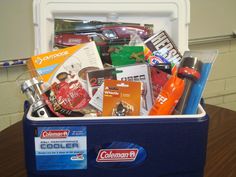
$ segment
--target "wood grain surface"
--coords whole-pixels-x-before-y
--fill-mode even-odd
[[[206,105],[206,110],[210,118],[208,138],[207,157],[206,162],[205,173],[204,177],[236,177],[236,112],[222,108],[210,105]],[[21,121],[4,130],[0,134],[0,177],[27,177],[26,172],[24,164],[23,136],[22,129],[22,121]]]
[[[213,106],[207,105],[206,110],[210,117],[210,120],[208,136],[207,158],[204,177],[236,177],[236,112],[226,109]]]

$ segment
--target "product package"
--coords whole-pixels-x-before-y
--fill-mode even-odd
[[[147,64],[139,64],[135,65],[131,65],[122,67],[111,68],[107,68],[103,70],[99,70],[89,71],[87,75],[88,75],[87,80],[88,78],[88,88],[90,96],[93,96],[96,92],[98,88],[102,85],[104,78],[109,79],[113,79],[125,81],[129,81],[142,82],[141,105],[141,114],[143,115],[147,115],[147,111],[152,107],[153,99],[152,91],[149,68]],[[98,94],[102,96],[102,93]],[[102,92],[102,89],[99,91]],[[98,104],[97,102],[95,106]],[[101,102],[100,105],[102,104]]]
[[[145,112],[149,110],[152,106],[153,103],[152,86],[150,78],[150,72],[149,68],[147,64],[139,64],[135,65],[132,65],[124,67],[118,67],[116,70],[116,74],[117,80],[132,81],[138,82],[142,82],[141,104],[141,109],[142,115],[146,115],[146,113]]]
[[[154,103],[153,106],[149,112],[149,115],[169,115],[173,112],[176,105],[181,97],[183,93],[185,84],[184,80],[183,80],[175,75],[172,75],[168,81],[165,84],[161,90],[160,93]]]
[[[195,60],[197,60],[201,62],[201,67],[199,71],[199,75],[194,73],[197,77],[198,78],[192,81],[192,85],[189,96],[188,96],[186,105],[184,111],[183,109],[183,114],[196,114],[197,112],[198,104],[199,104],[202,97],[203,92],[205,88],[209,74],[211,70],[213,64],[218,54],[218,51],[216,50],[207,50],[203,51],[186,51],[184,54],[183,58],[195,58]],[[189,75],[189,71],[187,74]]]
[[[102,60],[103,64],[109,64],[115,66],[122,66],[139,63],[145,63],[143,46],[132,46],[116,45],[112,45],[110,46],[104,46],[98,47],[99,52]]]
[[[93,97],[97,91],[103,83],[105,79],[109,80],[110,79],[117,80],[117,76],[116,69],[117,68],[110,67],[100,70],[92,70],[87,73],[88,92],[91,98],[92,97]]]
[[[152,86],[153,94],[153,98],[154,100],[157,99],[158,96],[162,88],[168,80],[169,79],[169,75],[165,72],[155,67],[150,67],[151,75]]]
[[[102,112],[103,108],[103,102],[104,86],[104,80],[102,84],[103,85],[101,85],[97,88],[95,93],[94,94],[91,98],[90,102],[88,103],[98,110],[98,112]]]
[[[22,93],[26,95],[27,99],[29,105],[32,106],[32,116],[35,117],[46,118],[54,116],[55,115],[51,113],[49,108],[46,104],[44,99],[42,95],[42,91],[41,86],[43,82],[40,77],[35,77],[28,80],[20,80],[20,78],[24,75],[21,75],[21,76],[17,78],[17,84],[20,86]],[[24,74],[26,74],[25,72]]]
[[[91,41],[95,41],[97,46],[114,45],[121,45],[128,44],[130,40],[130,34],[135,33],[138,35],[144,40],[148,39],[149,37],[153,35],[153,25],[151,24],[127,23],[119,22],[113,22],[91,21],[86,20],[64,19],[55,19],[55,29],[54,44],[54,48],[62,48],[71,46]]]
[[[40,75],[45,83],[45,87],[48,87],[45,95],[46,97],[46,102],[54,113],[59,116],[73,116],[70,114],[66,114],[72,111],[79,111],[87,106],[89,102],[90,98],[87,91],[87,85],[86,74],[89,70],[98,69],[102,69],[103,67],[101,60],[98,53],[94,42],[90,42],[72,47],[63,49],[32,57],[28,64],[29,69],[31,69],[31,76]],[[64,111],[57,111],[61,109],[61,107]],[[63,115],[64,112],[67,112]]]
[[[122,81],[114,80],[104,80],[104,87],[103,106],[103,110],[102,115],[105,116],[136,116],[140,115],[140,110],[141,90],[141,82]]]
[[[176,64],[178,64],[182,57],[182,56],[178,49],[167,33],[164,30],[159,33],[154,35],[145,41],[145,44],[147,48],[145,48],[145,58],[148,63],[153,66],[157,64],[158,63],[171,63],[173,68]]]

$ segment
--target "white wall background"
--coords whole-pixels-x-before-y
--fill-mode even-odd
[[[190,0],[191,10],[191,15],[190,34],[189,39],[217,36],[231,34],[234,30],[236,33],[236,0]]]
[[[0,60],[4,59],[15,58],[22,58],[30,56],[33,54],[34,44],[33,21],[32,10],[33,12],[32,5],[32,0],[0,0],[0,26],[1,24],[0,31]]]

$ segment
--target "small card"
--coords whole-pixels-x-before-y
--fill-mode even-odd
[[[103,107],[103,111],[102,115],[105,116],[139,116],[140,114],[141,91],[141,82],[122,81],[114,80],[105,80],[104,83]]]
[[[94,95],[97,91],[99,87],[103,84],[105,78],[106,79],[111,79],[115,80],[117,79],[116,74],[116,69],[114,68],[106,68],[104,69],[89,71],[87,74],[88,92],[90,96],[91,97],[95,96]]]
[[[100,111],[102,112],[103,108],[103,98],[104,88],[104,84],[102,84],[97,90],[96,92],[91,99],[89,103],[90,104]]]

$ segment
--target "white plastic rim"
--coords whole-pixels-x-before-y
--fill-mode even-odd
[[[32,121],[62,121],[79,120],[84,120],[88,121],[93,120],[130,120],[135,119],[135,120],[139,119],[142,120],[146,120],[151,119],[149,120],[156,119],[179,119],[183,118],[192,119],[200,119],[206,116],[206,112],[205,111],[199,103],[198,109],[198,113],[197,114],[181,115],[169,115],[151,116],[124,116],[116,117],[118,116],[106,117],[54,117],[46,118],[32,117],[31,112],[32,114],[32,110],[31,106],[26,116],[26,118]]]

